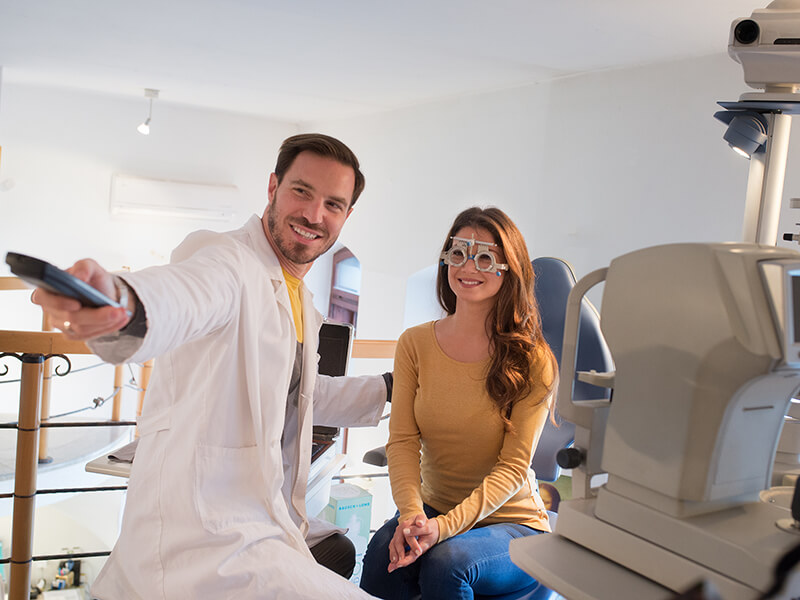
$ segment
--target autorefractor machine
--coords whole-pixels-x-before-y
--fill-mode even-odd
[[[582,278],[569,295],[557,409],[563,418],[576,424],[575,446],[558,459],[573,470],[573,500],[562,502],[554,534],[512,541],[510,554],[515,563],[570,600],[602,598],[667,599],[701,581],[710,582],[724,600],[753,600],[770,588],[778,560],[800,544],[800,528],[787,504],[764,501],[764,491],[777,484],[795,481],[800,470],[800,436],[784,424],[800,418],[800,404],[791,401],[800,395],[800,252],[774,246],[778,211],[768,207],[782,192],[783,172],[762,155],[758,186],[751,166],[748,197],[754,189],[761,197],[745,218],[745,243],[677,244],[642,249],[616,258],[609,265]],[[745,98],[730,111],[758,110],[769,126],[774,115],[786,116],[796,110],[800,96],[797,84],[775,86],[762,69],[790,61],[793,81],[800,81],[800,1],[782,0],[733,23],[730,52],[745,68],[747,83],[761,82],[767,93],[760,99]],[[580,380],[613,389],[612,400],[572,403],[578,312],[583,295],[604,280],[600,326],[616,365],[614,373],[577,373]],[[793,570],[777,599],[800,598],[800,572]],[[733,31],[745,19],[757,31],[747,34],[753,48],[742,50]],[[776,44],[773,29],[790,41]],[[767,126],[765,136],[768,155],[772,141]],[[778,469],[773,463],[781,440]]]

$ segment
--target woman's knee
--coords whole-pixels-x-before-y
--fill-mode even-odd
[[[504,524],[476,529],[448,540],[433,547],[429,552],[429,559],[421,570],[420,583],[424,590],[436,590],[431,596],[459,598],[461,593],[470,598],[468,587],[472,592],[485,595],[509,593],[536,583],[533,579],[511,561],[508,551],[509,540],[526,535],[535,535],[535,531],[523,526]]]
[[[422,585],[424,579],[431,581],[443,581],[448,580],[452,582],[457,581],[468,584],[471,579],[470,570],[473,566],[473,558],[458,544],[445,543],[434,545],[424,556],[424,560],[420,562],[420,581]]]
[[[452,538],[451,539],[433,546],[427,553],[428,562],[433,569],[451,569],[454,567],[458,569],[465,565],[469,565],[472,561],[473,557],[469,550],[459,543],[460,539]]]

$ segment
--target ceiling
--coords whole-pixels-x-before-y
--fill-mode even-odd
[[[0,62],[4,82],[63,86],[143,99],[145,87],[161,90],[159,102],[218,109],[297,122],[339,118],[391,110],[456,96],[509,88],[584,72],[618,68],[725,52],[731,21],[767,4],[767,0],[345,0],[136,0],[0,0]]]

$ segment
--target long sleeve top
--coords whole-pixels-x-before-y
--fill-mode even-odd
[[[387,453],[392,492],[402,521],[423,512],[423,502],[437,510],[441,541],[477,526],[503,522],[520,523],[542,531],[550,531],[548,516],[538,492],[531,466],[532,456],[548,415],[546,399],[555,376],[544,352],[537,352],[531,370],[534,380],[530,394],[515,403],[510,414],[511,428],[507,431],[497,407],[486,391],[485,378],[491,359],[467,363],[456,361],[445,354],[435,338],[434,323],[430,322],[405,331],[399,339],[395,357],[393,397]]]

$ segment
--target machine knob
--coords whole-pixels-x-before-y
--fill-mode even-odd
[[[558,451],[556,457],[556,461],[561,468],[568,469],[572,469],[577,467],[585,461],[585,452],[579,448],[573,447],[565,448]]]

